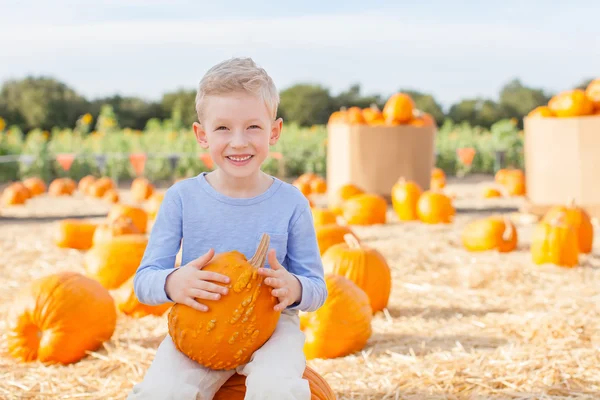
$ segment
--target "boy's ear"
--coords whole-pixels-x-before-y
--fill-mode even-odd
[[[283,118],[278,118],[278,119],[274,121],[272,125],[270,134],[269,143],[271,145],[275,145],[279,139],[282,131]]]
[[[197,123],[199,122],[195,122],[194,121],[193,126],[194,133],[198,142],[202,148],[206,149],[210,146],[208,146],[207,136],[205,131],[201,124]]]

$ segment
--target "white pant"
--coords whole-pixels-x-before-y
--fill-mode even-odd
[[[205,368],[176,349],[168,333],[158,348],[155,357],[142,382],[134,386],[127,400],[211,400],[222,385],[236,372],[246,376],[246,391],[245,400],[310,400],[311,395],[308,381],[302,378],[307,363],[303,351],[305,336],[300,328],[298,315],[289,311],[283,311],[273,334],[263,346],[255,351],[248,363],[240,366],[235,370],[220,371]]]

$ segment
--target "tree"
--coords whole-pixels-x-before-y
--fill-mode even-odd
[[[308,84],[298,84],[283,90],[280,94],[280,101],[281,109],[280,114],[287,122],[295,122],[302,126],[310,126],[316,124],[326,124],[330,115],[334,110],[334,102],[328,90],[320,85]]]
[[[499,103],[502,110],[502,114],[506,117],[511,118],[515,118],[520,121],[528,113],[535,108],[547,104],[551,96],[547,94],[541,89],[536,89],[525,86],[517,79],[515,79],[505,84],[501,90]]]
[[[177,91],[164,94],[161,103],[162,111],[169,117],[177,116],[185,126],[191,127],[193,123],[198,121],[195,105],[196,90],[190,90],[180,89]]]
[[[342,106],[347,108],[355,106],[363,109],[369,107],[373,104],[376,104],[381,110],[386,102],[380,95],[362,96],[361,93],[361,88],[359,84],[352,84],[349,89],[340,93],[333,99],[334,105],[334,110],[339,110]]]
[[[493,123],[504,117],[497,103],[492,100],[479,98],[474,99],[467,99],[463,100],[458,103],[451,106],[447,116],[456,123],[460,123],[465,121],[472,125],[478,125],[489,129]]]
[[[585,90],[594,79],[592,78],[587,78],[589,79],[584,79],[580,84],[575,87],[576,89],[580,89]]]

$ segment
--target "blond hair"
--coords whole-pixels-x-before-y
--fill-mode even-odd
[[[229,93],[243,91],[255,95],[264,101],[273,119],[277,117],[277,110],[279,103],[279,95],[276,86],[271,78],[264,69],[260,67],[250,58],[241,57],[243,58],[234,58],[223,61],[217,64],[208,70],[200,82],[196,96],[195,103],[196,111],[200,121],[202,113],[202,102],[206,96],[215,95],[221,95]]]

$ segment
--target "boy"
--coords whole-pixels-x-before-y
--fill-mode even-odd
[[[182,303],[202,312],[210,309],[212,303],[227,295],[227,288],[214,282],[228,284],[228,277],[201,270],[215,253],[238,250],[251,259],[264,232],[270,235],[270,246],[265,268],[259,271],[278,299],[276,309],[282,311],[279,322],[271,338],[255,352],[248,363],[230,371],[210,370],[193,361],[177,350],[168,334],[160,345],[143,381],[133,388],[128,399],[154,399],[209,400],[235,372],[246,375],[246,399],[265,400],[310,399],[309,384],[302,377],[306,363],[303,351],[305,337],[299,326],[298,311],[314,311],[323,304],[327,296],[323,268],[308,200],[293,186],[262,172],[260,168],[269,151],[269,147],[278,141],[282,128],[282,119],[276,119],[279,96],[271,78],[250,59],[240,58],[225,61],[211,68],[201,80],[196,99],[196,107],[199,123],[192,124],[199,145],[208,150],[217,167],[214,171],[178,182],[167,190],[151,233],[146,251],[134,279],[134,290],[141,303],[153,305],[168,302]],[[172,268],[182,241],[182,267]]]

